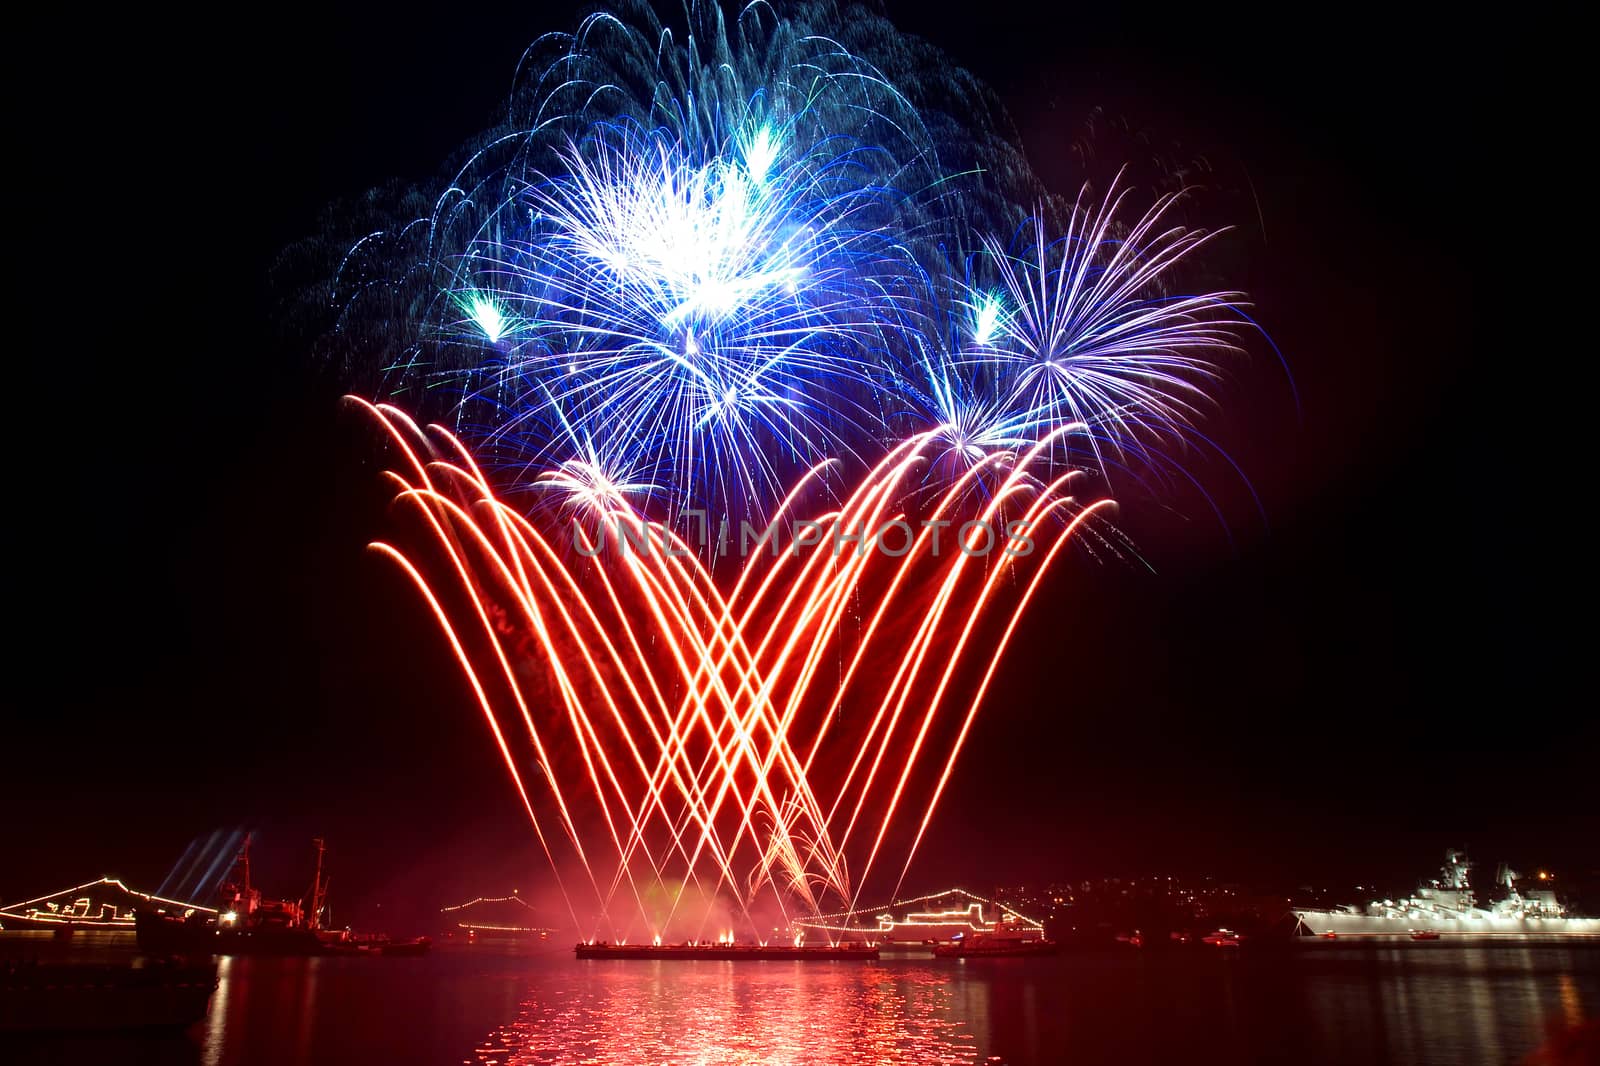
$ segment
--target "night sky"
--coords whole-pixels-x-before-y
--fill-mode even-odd
[[[1295,881],[1405,877],[1431,869],[1445,846],[1464,843],[1485,863],[1595,865],[1594,715],[1558,681],[1578,641],[1544,600],[1570,581],[1546,461],[1564,445],[1540,434],[1550,401],[1515,379],[1535,357],[1491,338],[1482,262],[1496,255],[1508,197],[1479,129],[1488,92],[1447,28],[1343,16],[1307,34],[1295,20],[1080,4],[1062,33],[1037,9],[890,3],[900,27],[927,36],[1003,94],[1038,172],[1059,191],[1111,176],[1124,154],[1196,163],[1236,229],[1213,266],[1251,294],[1297,385],[1301,408],[1267,345],[1234,371],[1212,429],[1259,493],[1264,520],[1224,466],[1202,468],[1225,513],[1220,523],[1198,498],[1130,503],[1122,520],[1157,572],[1078,557],[1057,572],[984,715],[912,878],[915,888],[1146,870]],[[329,837],[337,908],[430,907],[547,878],[498,759],[437,634],[397,574],[361,549],[385,524],[372,435],[336,403],[341,384],[283,333],[268,272],[281,248],[316,231],[326,205],[393,179],[431,184],[448,152],[490,121],[527,41],[572,22],[568,7],[520,4],[497,16],[442,7],[415,19],[378,4],[339,13],[277,12],[253,26],[164,25],[145,16],[43,34],[50,61],[18,135],[26,149],[10,256],[28,291],[12,308],[25,334],[14,346],[11,533],[11,704],[0,750],[0,899],[32,895],[112,871],[153,889],[193,835],[224,826],[255,826],[268,887],[298,892],[309,875],[309,836]]]

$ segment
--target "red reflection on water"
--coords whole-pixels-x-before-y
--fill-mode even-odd
[[[977,1057],[976,1034],[987,1028],[986,1006],[964,996],[957,1012],[949,977],[922,970],[906,970],[859,963],[610,962],[595,961],[579,981],[557,988],[533,988],[513,1020],[493,1032],[475,1051],[476,1061],[486,1066],[589,1062],[624,1066],[823,1063],[834,1064],[971,1064]]]

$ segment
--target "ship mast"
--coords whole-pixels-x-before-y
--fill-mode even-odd
[[[320,928],[321,914],[325,904],[326,887],[323,878],[323,862],[325,850],[325,840],[319,836],[313,840],[317,853],[317,862],[308,921],[309,928],[316,930]]]
[[[252,834],[246,833],[240,852],[236,859],[236,868],[242,869],[243,889],[247,897],[251,889],[250,870],[250,849],[252,841]]]

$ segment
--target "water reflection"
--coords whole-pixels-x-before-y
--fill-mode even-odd
[[[1300,1011],[1323,1040],[1344,1048],[1351,1060],[1404,1063],[1444,1061],[1469,1063],[1514,1061],[1534,1051],[1548,1032],[1580,1024],[1600,1011],[1600,962],[1588,951],[1498,948],[1486,949],[1360,951],[1300,960]]]
[[[949,972],[854,963],[774,962],[631,962],[606,960],[583,963],[583,975],[569,985],[535,989],[512,1020],[476,1049],[476,1060],[486,1066],[526,1066],[541,1063],[677,1064],[908,1063],[944,1064],[971,1063],[977,1055],[976,1033],[987,1027],[987,985],[951,981]]]
[[[643,1064],[758,1063],[972,1063],[997,1054],[1009,1063],[1096,1062],[1505,1063],[1534,1054],[1550,1033],[1587,1023],[1600,1011],[1600,959],[1593,953],[1533,949],[1424,951],[1400,949],[1244,958],[1195,953],[1156,958],[1139,953],[961,964],[887,959],[880,964],[595,962],[578,964],[555,981],[547,971],[529,982],[513,1018],[495,1028],[466,1061],[485,1066],[518,1066],[562,1062]]]
[[[996,1054],[1011,1066],[1033,1064],[1295,1063],[1300,1066],[1433,1063],[1550,1065],[1600,1060],[1600,950],[1544,947],[1344,949],[1275,954],[1124,951],[1040,959],[944,961],[887,956],[880,962],[580,962],[553,945],[546,951],[483,946],[442,948],[424,959],[224,959],[207,1020],[192,1034],[48,1038],[0,1048],[2,1063],[180,1066],[354,1066],[375,1061],[390,1066],[527,1066],[542,1063],[672,1064],[717,1063],[974,1063]],[[137,956],[130,939],[65,945],[23,934],[0,933],[0,957],[128,962]]]

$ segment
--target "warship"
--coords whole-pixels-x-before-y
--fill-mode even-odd
[[[1531,880],[1502,864],[1495,881],[1506,893],[1499,899],[1480,905],[1471,882],[1472,865],[1463,851],[1450,849],[1438,877],[1420,886],[1410,898],[1372,901],[1363,909],[1294,909],[1297,934],[1333,940],[1386,938],[1422,940],[1467,939],[1591,939],[1600,943],[1600,918],[1570,916],[1556,895],[1552,879],[1545,873]]]

